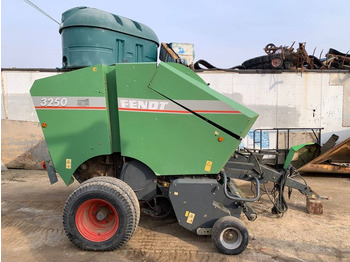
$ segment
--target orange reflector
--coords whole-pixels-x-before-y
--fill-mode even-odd
[[[46,124],[45,122],[40,125],[44,128],[48,127],[47,126],[47,122]]]
[[[219,142],[221,142],[225,139],[224,138],[220,136],[218,139]]]
[[[46,165],[45,161],[42,161],[42,165],[44,170],[46,170]]]

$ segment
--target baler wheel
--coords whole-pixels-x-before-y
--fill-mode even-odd
[[[134,211],[136,214],[135,219],[135,231],[139,223],[140,215],[140,205],[138,199],[136,195],[130,186],[128,186],[128,185],[121,188],[121,189],[126,191],[124,192],[133,199],[131,201],[134,209],[133,213]],[[93,179],[89,179],[82,183],[84,184],[84,185],[89,183],[92,182],[98,181],[110,183],[116,186],[118,186],[119,185],[121,180],[114,177],[102,176],[98,176],[100,177],[94,177]],[[132,235],[134,232],[133,230]]]
[[[231,255],[235,255],[239,254],[245,250],[248,244],[249,239],[249,235],[247,230],[244,224],[238,218],[230,216],[225,216],[216,221],[212,229],[212,239],[215,245],[221,253]]]
[[[83,250],[106,251],[113,250],[120,247],[128,241],[135,231],[139,218],[139,209],[138,202],[135,201],[136,197],[131,188],[124,182],[115,178],[112,183],[109,179],[97,178],[93,178],[88,181],[80,185],[69,197],[64,208],[63,219],[63,225],[66,233],[71,242]]]

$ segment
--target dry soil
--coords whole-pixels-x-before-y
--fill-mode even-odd
[[[262,197],[261,201],[253,204],[258,214],[258,219],[252,223],[243,216],[241,218],[249,229],[250,237],[248,248],[241,254],[236,256],[221,255],[216,249],[209,236],[197,236],[178,225],[175,218],[169,218],[162,220],[156,220],[146,216],[141,216],[140,224],[134,235],[129,242],[120,249],[112,252],[86,252],[79,250],[70,243],[64,233],[62,225],[62,212],[65,202],[69,195],[79,184],[75,183],[67,188],[61,180],[54,185],[50,185],[46,173],[42,171],[11,170],[2,172],[1,197],[1,221],[2,261],[76,261],[167,261],[319,261],[350,261],[350,176],[341,177],[320,175],[305,177],[308,183],[318,194],[331,198],[323,201],[324,207],[324,215],[311,215],[307,213],[305,205],[305,197],[295,190],[288,201],[289,209],[283,217],[277,217],[270,212],[271,205],[266,195]],[[248,186],[243,185],[247,191]]]

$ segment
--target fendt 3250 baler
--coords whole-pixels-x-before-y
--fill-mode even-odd
[[[35,81],[31,93],[49,151],[46,166],[51,183],[57,182],[56,172],[68,186],[75,179],[82,184],[69,197],[64,208],[63,223],[67,235],[74,244],[85,250],[112,250],[125,244],[136,230],[140,216],[140,209],[152,217],[164,217],[174,212],[180,225],[199,235],[210,235],[218,249],[225,254],[239,254],[246,248],[249,239],[247,229],[239,219],[242,211],[250,221],[258,217],[249,203],[260,198],[260,185],[273,181],[278,196],[274,206],[274,213],[282,213],[285,208],[283,193],[284,186],[297,189],[309,198],[319,198],[308,186],[292,179],[290,170],[279,172],[260,164],[258,154],[243,154],[235,151],[257,118],[258,114],[211,89],[200,77],[186,66],[176,63],[157,62],[158,39],[150,28],[132,20],[91,8],[81,7],[71,9],[63,14],[60,30],[63,46],[62,62],[68,72]],[[255,189],[255,196],[247,199],[237,187],[234,178],[252,182]]]

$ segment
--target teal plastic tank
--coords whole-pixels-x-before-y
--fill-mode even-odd
[[[158,38],[152,29],[145,25],[124,17],[116,15],[93,8],[83,7],[77,7],[68,10],[62,14],[62,22],[59,31],[62,38],[62,62],[64,68],[76,68],[90,66],[100,64],[111,65],[117,63],[140,62],[157,62],[157,49],[159,45]]]

